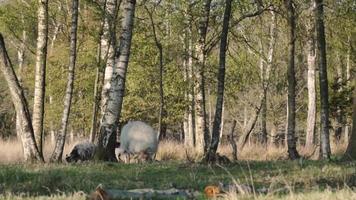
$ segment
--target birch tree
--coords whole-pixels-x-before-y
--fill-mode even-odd
[[[354,89],[353,94],[353,106],[352,123],[352,130],[350,139],[344,156],[344,159],[349,160],[355,160],[356,158],[356,89]],[[354,79],[353,84],[355,86],[356,86],[356,82]]]
[[[271,19],[270,17],[271,22],[269,27],[270,31],[269,36],[269,42],[268,47],[267,58],[266,60],[262,54],[261,58],[261,62],[260,66],[261,68],[262,90],[262,100],[261,117],[262,125],[261,123],[262,129],[262,141],[260,141],[264,144],[267,144],[267,98],[269,79],[273,61],[276,32],[276,18],[275,14],[272,10],[270,13],[271,15]],[[263,47],[261,53],[263,54]]]
[[[135,10],[136,0],[124,0],[123,3],[124,9],[122,23],[122,31],[119,43],[118,49],[116,50],[115,63],[115,69],[112,76],[111,81],[110,88],[108,92],[108,99],[107,103],[103,107],[104,113],[101,119],[97,145],[98,149],[96,152],[96,159],[103,160],[115,160],[115,156],[114,151],[116,139],[117,129],[117,125],[120,118],[124,94],[125,89],[125,85],[126,75],[129,59],[131,44],[133,27],[134,23],[134,16]]]
[[[105,0],[104,22],[103,23],[103,33],[101,37],[100,44],[100,49],[101,47],[100,54],[101,59],[105,62],[103,85],[101,93],[101,115],[104,115],[106,103],[110,100],[108,99],[109,95],[108,94],[111,87],[111,79],[113,75],[115,66],[115,60],[116,38],[116,24],[118,5],[118,0]]]
[[[97,121],[99,109],[99,103],[101,107],[107,103],[108,91],[110,87],[110,82],[112,75],[114,67],[115,58],[116,40],[116,28],[117,12],[121,3],[121,0],[101,0],[102,5],[103,13],[102,21],[99,32],[99,39],[97,53],[97,65],[95,82],[94,91],[94,100],[90,141],[94,142],[97,131]],[[103,111],[101,108],[101,116]],[[105,67],[101,66],[104,64]]]
[[[319,75],[320,97],[320,123],[321,121],[320,128],[320,156],[324,159],[330,159],[331,149],[330,150],[329,129],[329,113],[328,90],[327,68],[326,53],[326,42],[325,38],[324,17],[323,0],[315,0],[315,7],[316,5],[315,13],[315,17],[317,50],[317,62],[319,70]]]
[[[287,15],[289,28],[289,36],[288,41],[289,39],[288,51],[289,55],[287,75],[288,77],[288,95],[287,102],[288,106],[287,119],[287,140],[288,154],[290,159],[295,159],[300,158],[296,148],[296,139],[295,135],[296,119],[296,103],[295,94],[296,89],[295,66],[295,46],[296,34],[295,9],[293,0],[283,0],[287,11]]]
[[[11,97],[18,117],[18,122],[17,131],[20,131],[21,138],[23,149],[24,157],[25,161],[44,161],[37,147],[32,126],[30,114],[25,96],[22,88],[15,73],[14,69],[7,53],[3,36],[0,33],[0,69],[4,75],[6,81],[10,90]]]
[[[308,100],[308,110],[307,119],[306,142],[305,147],[307,150],[311,150],[315,143],[316,116],[316,81],[315,83],[316,75],[316,71],[315,67],[316,63],[315,42],[315,20],[313,14],[315,7],[315,3],[312,1],[308,12],[308,20],[306,25],[307,29],[307,42],[306,46],[307,60],[307,69],[308,67],[307,76]]]
[[[225,73],[226,53],[228,45],[227,46],[227,41],[229,29],[229,25],[231,14],[231,8],[232,0],[226,0],[225,4],[225,8],[223,21],[221,39],[220,43],[219,58],[218,84],[217,91],[216,108],[213,126],[212,138],[211,143],[209,150],[205,156],[205,160],[209,162],[213,158],[216,153],[219,144],[221,124],[222,118],[222,114],[224,98],[225,82]]]
[[[44,104],[45,98],[45,85],[47,52],[48,30],[48,0],[38,0],[38,27],[37,46],[36,55],[35,80],[34,99],[34,103],[32,117],[33,128],[36,139],[36,143],[37,143],[40,154],[42,155],[43,131]]]
[[[72,0],[72,13],[71,20],[70,43],[70,52],[68,72],[67,83],[66,91],[64,101],[64,108],[62,116],[61,124],[61,128],[57,136],[55,148],[50,159],[53,163],[54,161],[60,162],[62,159],[63,150],[67,131],[68,121],[69,116],[71,107],[73,90],[74,86],[74,80],[75,68],[77,53],[76,49],[77,47],[77,38],[78,16],[78,8],[79,0]]]
[[[201,15],[199,21],[199,25],[198,29],[199,35],[198,41],[196,47],[196,51],[197,61],[194,74],[195,76],[195,84],[194,88],[195,96],[195,120],[196,126],[195,124],[196,138],[196,147],[198,152],[202,153],[207,152],[210,141],[210,136],[207,127],[206,119],[205,96],[205,77],[204,73],[205,69],[206,51],[206,39],[209,22],[210,10],[211,0],[204,0],[202,9],[200,13]]]
[[[184,128],[185,137],[184,138],[184,143],[186,147],[193,147],[195,144],[195,112],[194,106],[195,104],[194,97],[193,70],[193,51],[192,28],[192,18],[187,13],[191,13],[191,5],[190,3],[185,11],[184,16],[187,22],[186,22],[185,26],[186,33],[183,37],[184,55],[183,61],[184,73],[184,77],[187,84],[187,90],[186,88],[185,98],[188,104],[185,111]]]

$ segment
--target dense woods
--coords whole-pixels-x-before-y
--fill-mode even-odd
[[[176,140],[206,156],[206,161],[213,161],[220,143],[231,144],[238,152],[249,142],[260,144],[267,148],[274,146],[285,146],[290,159],[298,159],[301,155],[297,147],[305,147],[308,156],[315,154],[324,159],[331,159],[331,144],[349,143],[346,157],[355,157],[355,99],[356,29],[356,5],[354,0],[258,0],[254,1],[212,0],[191,1],[93,0],[14,0],[0,2],[0,65],[2,73],[0,77],[0,136],[4,139],[18,138],[22,143],[26,160],[43,160],[43,142],[53,140],[56,144],[50,161],[61,161],[64,144],[72,136],[89,139],[97,144],[96,160],[115,160],[114,149],[121,125],[130,120],[142,120],[153,126],[158,132],[161,140]]]

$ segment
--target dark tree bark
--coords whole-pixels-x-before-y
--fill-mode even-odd
[[[288,75],[288,100],[287,129],[287,140],[288,154],[290,159],[294,160],[300,157],[297,151],[296,146],[295,128],[296,126],[296,104],[295,97],[296,89],[295,66],[295,49],[296,31],[295,33],[296,26],[295,17],[296,19],[294,4],[293,0],[284,0],[285,6],[288,13],[288,22],[290,30],[289,37],[289,44],[288,48],[289,56],[287,75]]]
[[[210,147],[204,159],[209,162],[211,158],[215,155],[219,144],[222,114],[223,103],[224,99],[225,79],[225,71],[226,57],[227,43],[229,27],[229,24],[231,16],[231,8],[232,0],[226,0],[226,4],[224,14],[222,31],[221,38],[219,57],[219,63],[218,82],[217,93],[216,108],[213,126],[212,138]]]
[[[43,162],[44,160],[40,153],[36,144],[34,133],[32,125],[30,113],[28,108],[28,104],[25,97],[23,90],[21,87],[7,52],[2,34],[0,34],[0,69],[4,75],[6,81],[10,90],[11,97],[18,117],[18,122],[17,131],[20,131],[23,148],[24,156],[25,161],[39,161]]]
[[[69,116],[71,107],[74,84],[75,67],[77,54],[77,38],[78,16],[78,8],[79,0],[72,0],[72,14],[71,21],[70,44],[70,54],[68,72],[66,92],[64,100],[64,107],[61,124],[61,128],[57,136],[55,148],[50,159],[51,162],[61,162],[65,141],[67,131],[68,121]]]
[[[317,62],[319,69],[319,75],[320,97],[321,102],[320,107],[320,119],[321,123],[320,128],[320,156],[324,159],[330,159],[331,149],[330,150],[329,129],[329,113],[328,90],[327,68],[326,51],[326,42],[325,38],[324,17],[323,4],[323,0],[315,0],[316,7],[315,11],[316,29],[317,37],[316,35],[317,49]]]

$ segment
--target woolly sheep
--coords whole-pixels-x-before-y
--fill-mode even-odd
[[[78,143],[75,145],[69,155],[66,155],[66,160],[68,163],[73,162],[81,161],[90,160],[92,159],[95,153],[96,145],[90,142],[86,141],[83,142],[79,143]]]
[[[115,149],[115,152],[117,159],[122,161],[127,162],[134,156],[131,155],[140,155],[136,158],[143,158],[146,160],[151,160],[156,152],[158,145],[158,139],[157,134],[152,127],[145,123],[140,121],[131,121],[126,124],[122,129],[120,139],[120,147]]]

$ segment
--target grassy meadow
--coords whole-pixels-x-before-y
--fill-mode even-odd
[[[15,150],[22,146],[14,142],[2,142],[0,149],[1,156],[0,173],[0,199],[86,199],[86,195],[91,193],[100,183],[106,188],[125,190],[143,188],[166,189],[171,188],[190,189],[202,192],[207,185],[216,185],[220,183],[252,186],[253,191],[245,194],[238,194],[232,191],[223,195],[220,199],[351,199],[356,199],[355,189],[356,185],[356,162],[341,162],[335,157],[333,161],[328,162],[324,161],[302,160],[291,161],[284,159],[284,148],[278,148],[272,149],[267,152],[257,146],[247,147],[239,156],[240,160],[232,164],[222,166],[218,165],[209,166],[200,164],[196,162],[200,157],[191,150],[185,151],[180,144],[173,142],[161,143],[156,162],[144,164],[129,164],[88,162],[72,164],[27,164],[21,163],[21,150]],[[221,154],[229,155],[229,146],[222,146],[219,150]],[[51,145],[47,144],[45,149],[50,153]],[[343,151],[334,147],[333,152]],[[70,148],[71,144],[66,147],[66,153]],[[200,199],[206,199],[203,194]]]

